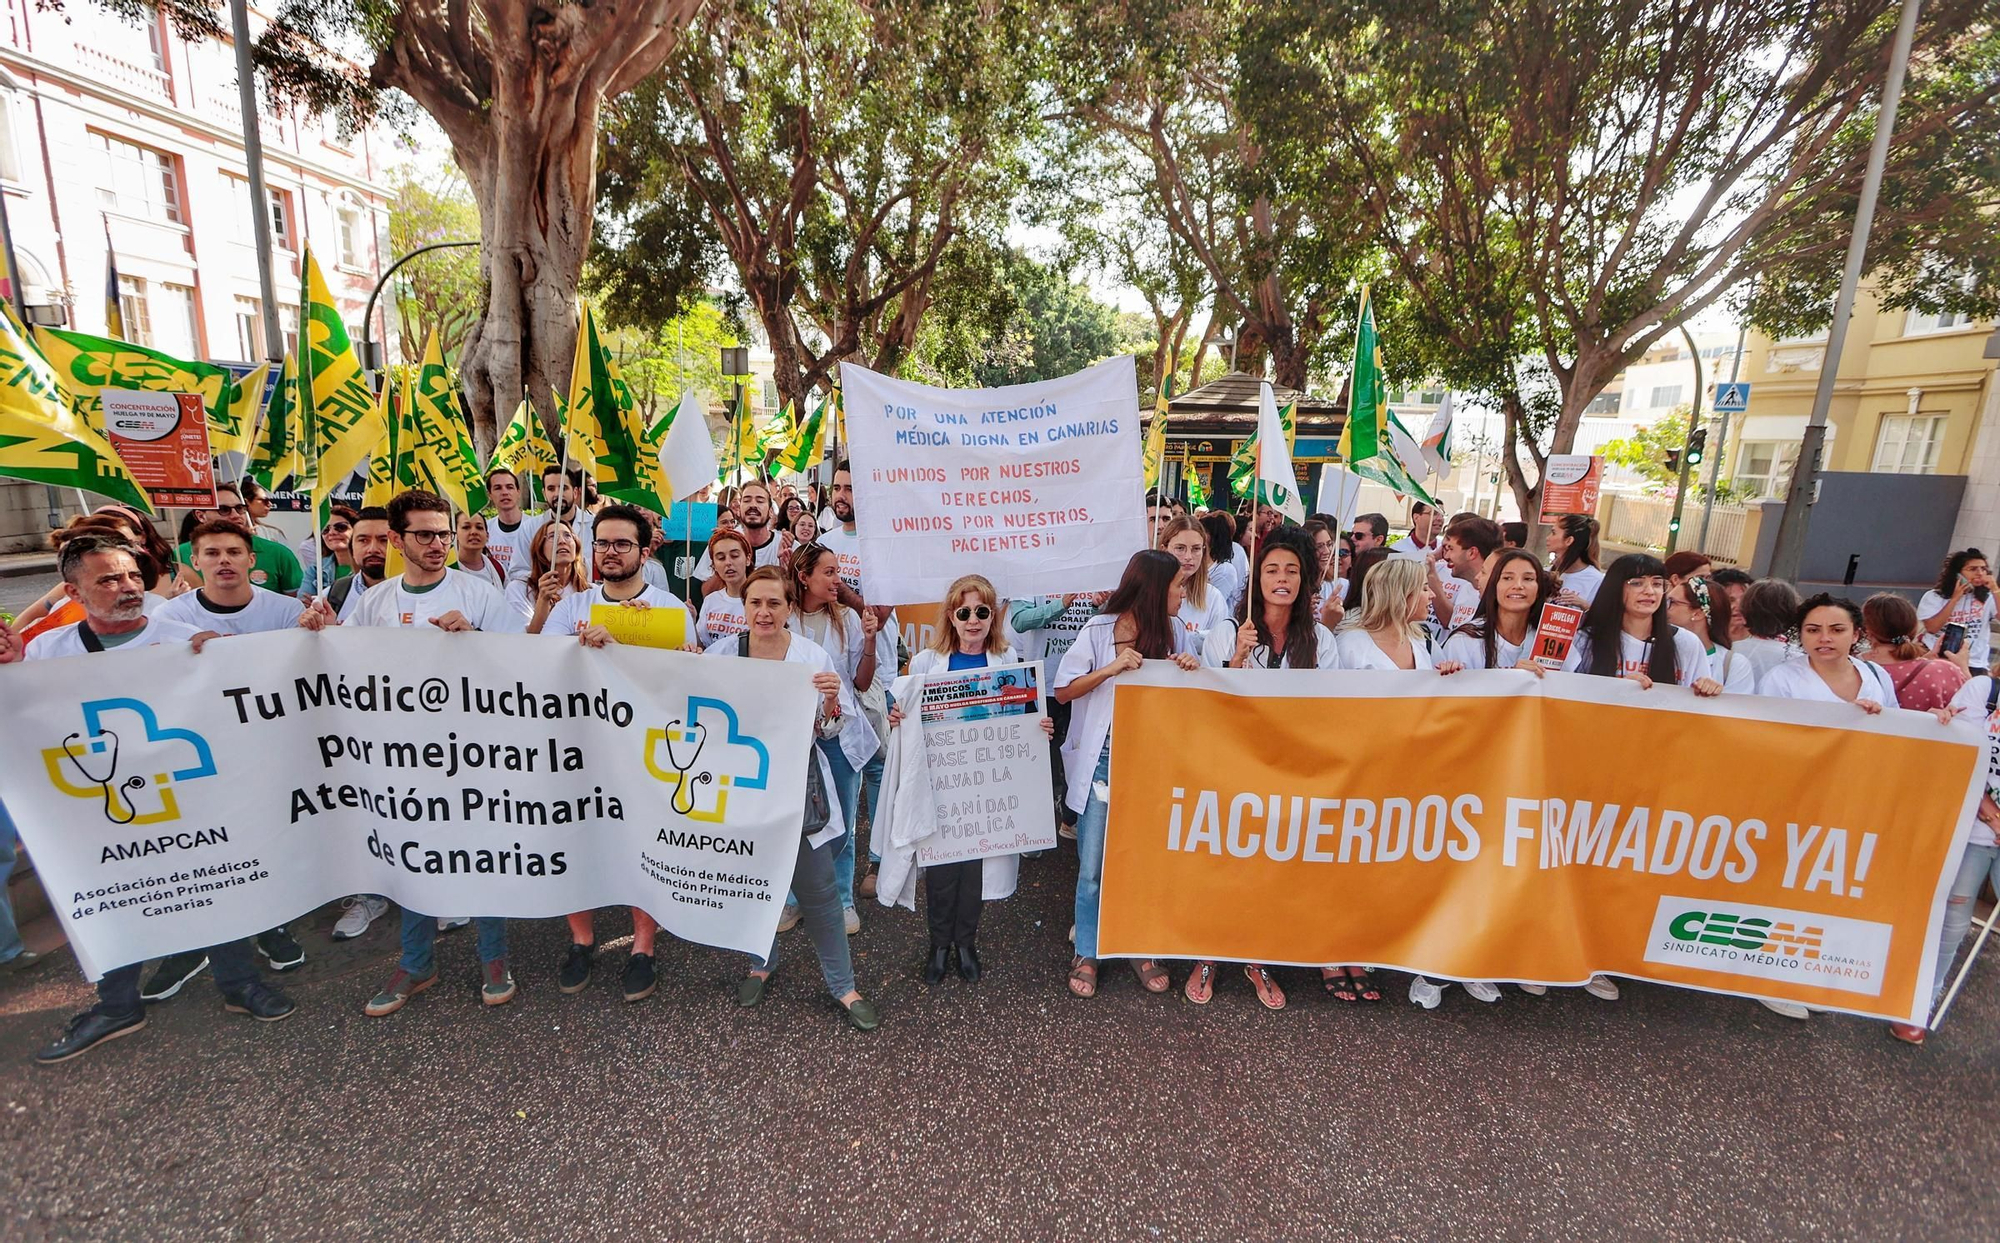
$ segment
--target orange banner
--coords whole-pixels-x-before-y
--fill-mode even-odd
[[[1984,737],[1975,726],[1892,709],[1873,719],[1852,706],[1737,696],[1702,701],[1679,689],[1573,675],[1496,671],[1442,677],[1336,671],[1183,671],[1154,662],[1117,680],[1100,932],[1102,955],[1221,959],[1295,965],[1367,964],[1454,979],[1578,985],[1597,972],[1914,1022],[1925,1018],[1946,889],[1984,774]]]

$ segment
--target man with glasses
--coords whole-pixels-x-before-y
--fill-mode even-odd
[[[1355,556],[1386,544],[1389,527],[1386,517],[1379,513],[1360,514],[1355,520],[1350,535],[1352,552]]]
[[[552,609],[540,633],[573,638],[586,647],[601,648],[615,641],[608,629],[592,616],[599,606],[649,610],[671,609],[680,611],[684,650],[701,651],[694,639],[694,621],[682,600],[671,592],[647,583],[642,575],[652,541],[652,524],[645,512],[626,504],[611,504],[596,514],[592,548],[600,580],[589,589],[563,598]],[[624,1000],[634,1003],[652,994],[656,985],[653,954],[657,923],[643,911],[634,906],[632,947],[620,980]],[[568,916],[573,940],[558,975],[559,990],[567,995],[580,992],[589,984],[595,947],[593,912],[583,911]]]
[[[235,523],[251,536],[254,555],[254,564],[250,578],[251,583],[286,595],[296,595],[304,581],[304,572],[297,556],[282,544],[255,534],[242,492],[234,484],[219,484],[216,489],[216,505],[211,509],[198,512],[198,521],[218,518]],[[192,549],[185,543],[178,548],[178,559],[182,565],[193,565]]]

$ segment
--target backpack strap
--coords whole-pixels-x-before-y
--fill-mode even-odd
[[[2000,675],[1989,675],[1989,686],[1986,705],[1986,714],[1989,720],[2000,706]]]
[[[738,635],[737,642],[737,650],[736,654],[740,657],[750,657],[750,634],[746,631]]]

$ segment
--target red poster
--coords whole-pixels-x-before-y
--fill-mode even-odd
[[[155,506],[211,506],[215,503],[213,463],[204,408],[201,395],[106,388],[100,394],[107,437],[133,477]]]
[[[1572,514],[1596,515],[1604,463],[1601,457],[1581,455],[1553,455],[1546,460],[1539,522],[1551,526],[1561,515]]]
[[[1583,617],[1583,610],[1570,606],[1551,602],[1544,606],[1531,655],[1536,662],[1549,670],[1560,671],[1567,658]]]

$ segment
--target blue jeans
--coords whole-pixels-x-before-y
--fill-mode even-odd
[[[2000,887],[2000,847],[1968,844],[1961,861],[1958,873],[1950,889],[1941,928],[1932,1001],[1933,1009],[1943,995],[1954,959],[1969,930],[1978,893],[1982,884],[1990,875]]]
[[[881,854],[875,843],[873,819],[879,807],[880,789],[884,773],[886,750],[886,742],[879,747],[877,752],[863,768],[861,777],[870,819],[871,842],[869,857],[872,863],[880,864]],[[854,832],[854,826],[850,823],[850,832]]]
[[[1075,934],[1075,952],[1079,957],[1097,958],[1099,909],[1105,833],[1108,819],[1108,805],[1099,790],[1108,790],[1110,750],[1108,741],[1097,763],[1087,806],[1077,824],[1077,841],[1079,864],[1074,910]]]
[[[849,763],[838,738],[818,740],[817,744],[827,759],[832,773],[835,789],[846,825],[846,832],[839,841],[834,861],[835,882],[842,909],[854,907],[854,879],[856,855],[856,815],[860,798],[861,774]]]
[[[433,947],[437,932],[435,917],[417,913],[405,907],[401,912],[401,969],[419,978],[434,970]],[[475,922],[478,955],[483,965],[507,957],[506,919],[498,917],[476,917]]]
[[[826,986],[835,999],[843,998],[855,988],[851,955],[845,928],[843,907],[838,898],[835,877],[835,861],[841,843],[839,838],[815,848],[804,841],[800,843],[792,884],[798,895],[802,923],[815,947]],[[770,948],[756,969],[772,973],[779,957],[779,943],[775,935]],[[851,866],[852,848],[850,832],[847,842]]]
[[[16,861],[16,831],[3,803],[0,803],[0,965],[19,957],[25,947],[19,936],[8,895],[6,882]]]

